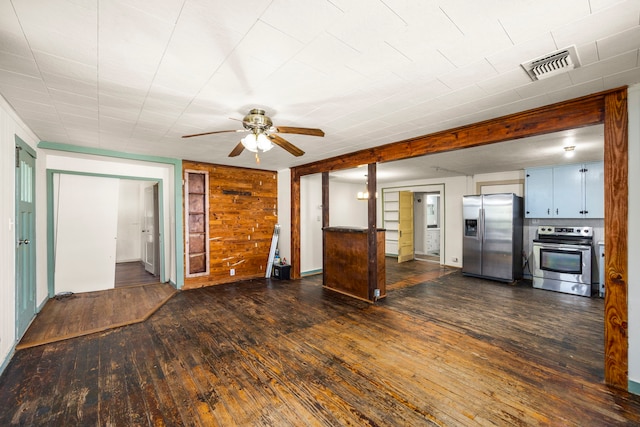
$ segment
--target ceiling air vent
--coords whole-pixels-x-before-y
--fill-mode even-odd
[[[579,59],[574,45],[570,47],[521,64],[524,69],[532,80],[541,80],[563,72],[566,72],[580,66]]]

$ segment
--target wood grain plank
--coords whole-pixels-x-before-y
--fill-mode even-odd
[[[627,251],[628,219],[628,130],[627,95],[625,91],[611,94],[606,97],[605,146],[605,188],[616,191],[605,191],[605,286],[606,290],[605,335],[606,350],[605,359],[605,376],[607,383],[626,390],[628,386],[628,317],[627,313],[628,297],[628,284],[627,271],[628,255]]]

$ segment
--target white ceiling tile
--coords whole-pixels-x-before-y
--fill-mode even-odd
[[[404,66],[411,65],[412,61],[386,42],[372,44],[367,51],[362,53],[345,63],[345,66],[355,71],[368,78],[380,79],[381,77],[385,77],[392,73],[394,69],[400,69]]]
[[[552,31],[555,40],[559,48],[564,48],[574,44],[579,45],[604,38],[611,34],[619,33],[638,26],[640,14],[640,2],[633,0],[629,0],[618,3],[614,6],[597,12],[584,17]]]
[[[469,86],[481,81],[492,78],[498,75],[497,71],[484,59],[473,64],[455,70],[440,77],[439,80],[452,89],[456,88]]]
[[[602,60],[608,58],[633,50],[636,50],[640,48],[640,26],[636,26],[623,32],[597,41],[597,45],[599,56]]]
[[[7,54],[0,56],[0,69],[3,70],[38,78],[40,77],[40,72],[35,61],[32,57],[27,57],[19,56],[7,53]]]
[[[331,26],[327,31],[353,48],[363,53],[371,46],[381,42],[399,32],[406,31],[407,23],[386,6],[383,2],[375,2],[359,0],[358,1],[346,2],[338,5],[345,13],[341,16],[337,17]]]
[[[27,2],[11,2],[20,17],[20,23],[25,33],[31,49],[66,58],[76,62],[95,66],[97,57],[97,32],[96,28],[97,20],[97,2],[93,1],[80,2],[69,0],[50,1],[44,0],[35,0]]]
[[[128,0],[124,1],[120,0],[110,0],[110,1],[121,4],[122,6],[134,8],[145,14],[149,14],[158,19],[172,24],[176,22],[181,13],[182,8],[185,6],[185,3],[191,3],[184,0],[163,0],[154,2],[153,7],[149,7],[148,0]]]
[[[547,94],[549,100],[553,103],[560,102],[575,98],[580,96],[579,93],[596,93],[604,90],[603,78],[597,78],[592,80],[583,82],[572,86],[562,88],[556,91],[550,92]]]
[[[90,131],[97,130],[99,127],[99,121],[97,117],[76,116],[78,115],[61,113],[60,117],[62,121],[67,128],[76,129],[84,129]]]
[[[325,73],[332,74],[340,71],[345,63],[351,60],[360,53],[344,43],[331,34],[323,33],[316,38],[304,47],[301,51],[296,54],[295,59],[316,69]]]
[[[345,13],[329,1],[311,2],[284,0],[275,0],[269,6],[260,18],[263,21],[272,27],[304,43],[309,43],[320,34],[336,20]],[[290,18],[295,15],[295,19]]]
[[[547,54],[556,50],[555,43],[550,33],[546,33],[537,38],[512,46],[506,48],[488,56],[487,59],[497,71],[501,73],[512,69],[527,61],[535,59]]]
[[[89,96],[79,95],[74,93],[56,90],[57,89],[50,89],[49,91],[54,102],[59,103],[64,103],[73,105],[78,107],[85,108],[94,109],[98,104],[97,100],[97,96]]]
[[[0,69],[0,86],[11,86],[28,90],[37,91],[45,93],[47,92],[46,87],[40,78],[33,77],[28,75],[11,72]]]
[[[27,41],[24,36],[20,23],[14,11],[12,2],[8,1],[2,1],[0,4],[0,28],[2,28],[2,37],[0,37],[0,51],[24,57],[31,57],[30,48]]]
[[[521,86],[527,85],[532,82],[529,76],[522,67],[518,67],[509,71],[501,73],[494,77],[480,81],[476,83],[479,87],[485,90],[489,94],[501,92],[506,90],[515,89]]]
[[[301,42],[286,34],[260,21],[258,21],[251,29],[237,46],[234,53],[233,58],[240,56],[251,56],[264,63],[269,64],[275,68],[279,67],[294,56],[298,52],[302,49],[303,45]]]
[[[619,73],[612,74],[604,77],[603,81],[603,85],[606,90],[620,87],[625,86],[636,83],[640,83],[640,66],[632,69]]]
[[[96,79],[76,79],[56,74],[44,73],[43,71],[42,76],[45,83],[49,88],[62,91],[74,93],[81,95],[95,97],[98,92],[98,85]]]
[[[569,72],[571,79],[574,84],[579,84],[584,83],[608,74],[613,70],[620,69],[630,69],[637,66],[638,55],[638,51],[633,51],[595,63],[577,68]]]
[[[76,80],[93,82],[97,81],[98,69],[96,65],[86,64],[78,62],[62,57],[53,55],[40,51],[34,51],[34,55],[39,68],[42,73],[53,74]]]
[[[518,93],[514,90],[507,90],[502,92],[493,93],[486,97],[471,103],[475,110],[482,111],[489,110],[493,108],[497,105],[504,105],[513,103],[522,100]],[[486,118],[491,117],[488,114]]]
[[[562,73],[546,79],[534,81],[526,85],[516,88],[516,90],[523,99],[526,98],[535,97],[543,93],[552,92],[561,88],[573,85],[571,78],[569,77],[569,73]]]
[[[88,105],[82,106],[74,104],[64,103],[57,103],[55,109],[61,114],[73,115],[77,116],[90,118],[93,119],[98,117],[98,105]]]
[[[561,1],[551,0],[539,0],[527,3],[526,7],[522,7],[507,15],[501,16],[500,21],[505,30],[515,45],[531,40],[589,15],[591,12],[588,0],[565,0]],[[568,47],[558,42],[557,48],[561,48]]]
[[[132,81],[134,85],[144,85],[149,86],[160,63],[173,29],[173,24],[164,21],[118,2],[100,2],[99,45],[100,77],[119,82]]]
[[[600,59],[596,42],[589,42],[589,43],[581,45],[576,46],[576,51],[578,55],[580,66],[588,65],[596,62]]]

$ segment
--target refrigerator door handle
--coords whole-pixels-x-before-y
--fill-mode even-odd
[[[485,211],[484,208],[480,208],[479,213],[478,234],[478,239],[481,243],[484,239],[484,215]]]

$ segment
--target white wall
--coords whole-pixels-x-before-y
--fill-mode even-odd
[[[329,220],[330,226],[344,226],[360,228],[366,228],[368,225],[368,204],[366,200],[357,200],[357,193],[364,190],[364,184],[355,184],[330,181],[329,190]]]
[[[54,216],[53,220],[54,236],[55,288],[54,293],[71,292],[75,293],[96,291],[114,288],[118,208],[119,180],[92,176],[65,174],[54,174]]]
[[[628,244],[628,316],[629,350],[628,354],[630,390],[640,395],[640,262],[640,225],[637,220],[640,209],[640,85],[633,85],[628,92],[629,118],[629,172],[628,181],[629,185]]]
[[[19,136],[22,140],[37,152],[36,146],[39,139],[21,120],[6,101],[0,95],[0,370],[4,365],[16,344],[15,279],[15,163],[15,135]],[[39,204],[36,208],[36,251],[37,263],[42,259],[42,251],[38,250],[45,239],[46,234],[45,230],[46,222],[42,221],[43,212]],[[46,265],[43,275],[40,268],[36,273],[36,283],[37,289],[36,304],[40,306],[46,297]],[[37,153],[36,166],[36,200],[41,201],[44,188],[40,153]]]

